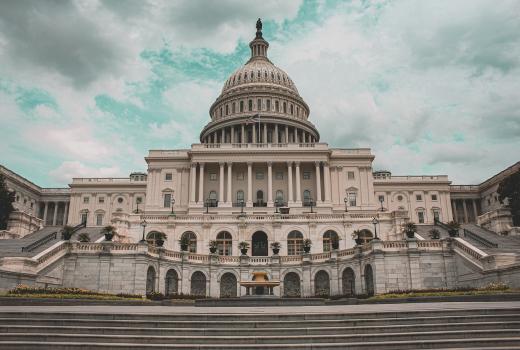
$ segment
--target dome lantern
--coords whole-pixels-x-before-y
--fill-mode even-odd
[[[269,45],[267,41],[263,39],[262,32],[262,23],[259,17],[256,24],[256,30],[257,28],[255,39],[251,41],[249,45],[251,50],[251,57],[250,61],[257,59],[263,59],[268,60],[267,56],[267,52]]]

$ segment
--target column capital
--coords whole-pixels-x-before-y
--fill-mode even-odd
[[[323,161],[323,166],[325,167],[329,167],[329,162],[327,161]]]
[[[230,167],[233,165],[233,162],[226,162],[227,166]]]
[[[272,161],[268,161],[267,164],[270,168],[271,167],[273,163]]]
[[[253,164],[253,162],[247,162],[248,167],[249,166],[252,166]]]
[[[222,161],[220,163],[219,161],[219,166],[222,167],[227,163]]]
[[[338,167],[337,165],[337,169],[341,171],[343,170],[343,165],[339,165]]]
[[[196,168],[197,167],[197,163],[193,162],[192,164],[191,162],[191,168]]]
[[[203,168],[205,164],[204,162],[200,162],[198,163],[199,167]]]
[[[300,162],[299,161],[295,161],[294,163],[296,167],[299,167],[300,166]]]
[[[292,167],[293,162],[292,161],[288,161],[287,164],[288,167]]]
[[[314,162],[316,167],[319,167],[321,165],[321,161],[316,161]]]

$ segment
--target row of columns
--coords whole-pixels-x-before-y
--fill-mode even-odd
[[[271,123],[259,123],[255,122],[250,128],[247,124],[241,124],[238,130],[233,126],[221,129],[213,132],[205,137],[204,143],[248,143],[246,132],[247,131],[251,130],[252,136],[252,143],[268,143],[268,126],[273,124]],[[281,125],[274,123],[274,130],[271,140],[271,143],[287,143],[291,142],[298,143],[313,143],[317,141],[314,136],[304,130],[301,130],[296,127],[290,127],[287,125]],[[291,128],[293,132],[293,135],[292,139],[289,138],[289,132]],[[229,130],[230,137],[226,138]]]
[[[476,222],[477,220],[478,214],[477,203],[477,199],[452,199],[452,208],[453,216],[455,221],[461,223],[465,223]],[[473,216],[475,221],[470,220],[470,216],[468,215],[468,211],[467,202],[468,200],[472,202],[471,205],[472,203]],[[459,218],[458,211],[459,203],[462,202],[463,212],[463,216]]]
[[[204,174],[205,164],[201,162],[191,164],[190,185],[190,204],[204,205]],[[301,190],[300,162],[287,162],[288,196],[288,204],[302,205]],[[219,202],[219,206],[231,207],[233,204],[232,179],[232,162],[227,162],[227,193],[224,203]],[[252,162],[247,162],[247,192],[246,207],[253,207],[253,185]],[[267,162],[267,180],[268,184],[267,195],[267,206],[274,206],[273,195],[272,162]],[[331,199],[330,172],[328,163],[323,163],[324,182],[325,202],[329,203]],[[321,181],[321,162],[315,162],[316,196],[315,200],[317,204],[322,204]],[[225,167],[226,163],[220,161],[219,192],[219,197],[223,199],[224,189]],[[294,196],[293,189],[293,163],[295,168],[295,176],[296,196]],[[196,199],[197,174],[197,164],[199,168],[198,197]]]
[[[54,209],[52,221],[50,225],[51,226],[56,226],[57,224],[57,219],[58,209],[59,203],[63,203],[64,207],[62,223],[64,226],[67,222],[69,207],[68,202],[52,202],[46,201],[42,203],[44,203],[44,209],[43,218],[44,227],[47,223],[49,206],[49,202],[54,204]]]

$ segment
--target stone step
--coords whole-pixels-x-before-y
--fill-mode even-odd
[[[34,325],[0,325],[0,333],[34,333],[51,334],[58,333],[75,334],[136,335],[159,336],[247,336],[268,335],[272,336],[303,335],[334,335],[339,334],[348,335],[394,333],[433,332],[447,331],[512,329],[520,329],[520,321],[508,322],[483,322],[443,324],[401,325],[397,324],[385,326],[326,327],[258,328],[161,328],[127,327],[106,327],[98,325],[83,326],[59,325],[46,326]]]
[[[443,310],[397,311],[357,313],[308,313],[275,314],[239,313],[213,313],[209,314],[205,313],[197,313],[183,314],[179,313],[171,314],[139,313],[118,314],[108,313],[70,312],[22,312],[14,311],[0,312],[0,318],[41,318],[52,319],[56,318],[65,319],[85,319],[108,320],[116,320],[124,317],[125,320],[180,321],[217,321],[221,322],[238,321],[282,321],[325,320],[364,319],[377,319],[386,318],[390,319],[403,318],[455,316],[476,315],[483,317],[490,315],[516,314],[520,314],[520,308],[499,308],[495,309],[465,309]]]
[[[493,338],[498,339],[515,337],[520,335],[520,328],[514,329],[482,330],[447,331],[436,331],[418,332],[353,334],[317,335],[260,335],[252,337],[242,336],[169,336],[94,334],[69,334],[27,333],[2,333],[2,341],[16,341],[20,340],[38,342],[57,342],[118,343],[161,344],[283,344],[308,343],[312,344],[323,343],[342,343],[379,342],[384,343],[394,341],[420,340],[453,339],[465,339],[473,341],[479,338]]]
[[[492,315],[464,315],[399,318],[381,318],[373,319],[351,318],[344,314],[345,319],[303,320],[297,321],[291,320],[241,321],[172,321],[164,320],[160,321],[127,319],[125,314],[122,319],[109,320],[105,319],[98,319],[36,318],[0,318],[0,325],[24,325],[29,324],[37,326],[71,326],[86,327],[94,325],[98,327],[123,327],[146,328],[204,328],[208,329],[215,328],[286,328],[303,327],[307,328],[316,327],[334,327],[375,326],[396,325],[445,324],[480,322],[515,322],[520,321],[520,313]]]
[[[470,350],[486,350],[490,349],[501,350],[520,349],[520,337],[508,337],[506,338],[453,339],[419,340],[377,342],[363,342],[307,344],[298,343],[292,344],[188,344],[177,344],[115,343],[66,342],[18,341],[12,341],[0,340],[0,348],[10,349],[39,350],[46,348],[55,350],[100,349],[130,349],[151,350],[164,349],[187,350],[225,350],[229,349],[274,350],[310,350],[347,349],[352,350],[363,349],[380,350],[378,349],[391,350],[426,349],[434,349],[455,350],[459,349]]]

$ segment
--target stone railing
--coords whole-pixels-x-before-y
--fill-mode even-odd
[[[453,246],[455,251],[461,253],[461,255],[465,257],[481,268],[483,268],[483,264],[481,260],[490,256],[484,252],[471,244],[460,238],[456,237],[457,238],[453,238]]]

